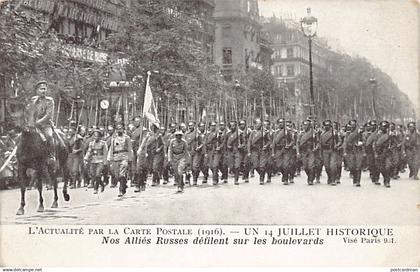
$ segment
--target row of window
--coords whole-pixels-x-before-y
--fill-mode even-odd
[[[295,76],[295,66],[294,64],[290,64],[288,65],[279,65],[273,66],[272,71],[272,73],[276,76]]]

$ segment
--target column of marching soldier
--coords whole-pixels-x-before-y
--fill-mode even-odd
[[[251,126],[244,121],[230,121],[227,126],[224,122],[190,122],[186,124],[171,124],[166,128],[152,125],[150,130],[143,128],[140,118],[136,118],[126,131],[119,125],[105,129],[78,127],[73,124],[65,131],[71,143],[72,152],[69,161],[71,176],[70,188],[80,187],[83,179],[84,185],[94,189],[95,195],[109,183],[111,188],[119,185],[119,196],[125,195],[128,179],[137,193],[145,190],[148,177],[151,176],[151,186],[158,186],[163,178],[163,184],[167,184],[172,175],[179,192],[183,191],[185,184],[198,186],[198,177],[202,174],[202,184],[207,184],[211,175],[213,185],[228,182],[229,175],[233,175],[235,185],[239,184],[240,174],[244,183],[248,183],[250,177],[257,171],[260,184],[270,183],[273,176],[281,173],[283,185],[293,184],[295,176],[300,175],[302,168],[306,174],[308,186],[320,183],[321,173],[324,167],[328,185],[340,184],[343,169],[348,170],[354,185],[360,187],[362,171],[369,171],[371,181],[378,186],[381,174],[384,186],[389,187],[391,179],[398,179],[408,164],[410,178],[417,180],[420,161],[420,135],[417,131],[415,122],[408,123],[406,127],[385,121],[369,121],[361,126],[353,119],[343,126],[338,123],[326,120],[320,124],[310,119],[303,121],[299,130],[293,122],[280,119],[272,125],[268,120],[256,119]]]

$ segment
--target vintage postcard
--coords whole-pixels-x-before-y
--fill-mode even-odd
[[[420,163],[419,2],[406,0],[6,0],[0,0],[0,267],[5,271],[40,270],[61,267],[195,267],[208,268],[231,267],[361,267],[384,268],[388,271],[417,271],[420,264]]]

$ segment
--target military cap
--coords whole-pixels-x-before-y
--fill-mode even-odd
[[[304,120],[302,124],[305,125],[306,125],[310,124],[310,120]]]
[[[383,121],[381,122],[380,122],[379,126],[382,128],[389,128],[390,123],[387,121]]]
[[[190,126],[195,125],[195,121],[189,121],[188,125]]]
[[[350,125],[355,126],[357,123],[357,121],[353,119],[354,120],[351,120],[347,123]]]
[[[236,121],[234,120],[233,120],[229,122],[230,124],[235,125],[236,125]]]
[[[279,118],[277,121],[277,123],[284,123],[285,120],[283,118]]]
[[[116,127],[117,130],[119,130],[123,129],[123,125],[121,124],[117,124]]]
[[[293,124],[292,121],[288,120],[286,122],[287,127],[288,126],[289,126]]]
[[[181,135],[182,137],[183,133],[181,130],[177,130],[174,134],[175,136],[180,135]]]
[[[327,120],[323,121],[323,126],[332,126],[332,124],[331,120]]]
[[[205,126],[205,123],[201,122],[198,124],[201,128],[201,126]]]
[[[226,124],[222,121],[218,124],[220,125],[224,125]]]
[[[36,89],[41,85],[47,85],[47,81],[45,80],[42,80],[38,81],[35,85],[35,89]]]
[[[376,120],[372,120],[371,122],[370,120],[370,125],[373,126],[377,126],[377,121]]]
[[[72,120],[71,122],[70,120],[70,127],[76,127],[77,125],[76,121]]]
[[[416,123],[412,121],[408,123],[407,126],[408,128],[412,127],[416,127]]]
[[[239,124],[241,125],[245,125],[246,123],[244,120],[240,120]]]
[[[170,126],[172,128],[174,128],[178,125],[175,123],[171,123]]]
[[[210,124],[210,126],[216,126],[216,122],[212,121]]]
[[[114,127],[111,125],[110,125],[106,128],[109,130],[114,130]]]
[[[101,138],[102,136],[102,131],[99,129],[97,128],[93,130],[93,134],[98,133]]]
[[[261,123],[261,119],[257,118],[255,119],[255,123]]]

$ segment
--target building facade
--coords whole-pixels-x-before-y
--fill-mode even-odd
[[[239,78],[241,73],[243,73],[250,67],[255,67],[261,69],[268,69],[270,64],[271,49],[268,37],[262,33],[262,28],[260,21],[258,4],[258,0],[216,0],[215,3],[214,19],[216,24],[215,34],[214,55],[214,63],[220,67],[223,76],[226,81],[231,81],[236,78]]]
[[[263,23],[263,30],[271,36],[273,53],[271,57],[272,61],[271,71],[277,80],[277,84],[282,91],[284,96],[286,105],[289,105],[288,111],[290,115],[298,115],[297,119],[301,120],[303,116],[308,114],[309,110],[309,49],[308,38],[304,36],[300,26],[300,22],[293,19],[286,19],[274,17],[262,19]],[[327,43],[322,39],[315,37],[312,43],[312,53],[313,73],[315,78],[317,74],[327,71],[331,68],[328,59],[330,53]]]

